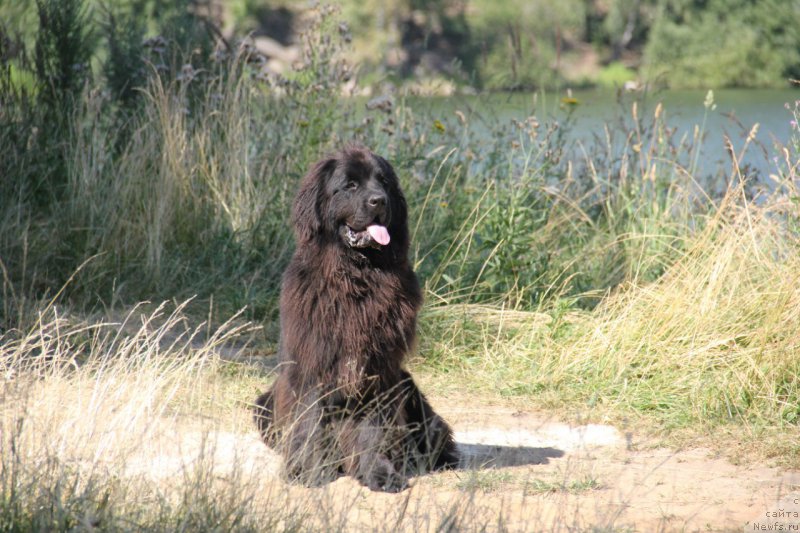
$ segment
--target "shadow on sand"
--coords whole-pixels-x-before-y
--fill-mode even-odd
[[[537,465],[548,464],[551,458],[559,458],[564,455],[564,451],[550,447],[504,446],[500,445],[465,443],[456,443],[461,456],[459,469],[466,470],[486,469],[530,465]]]

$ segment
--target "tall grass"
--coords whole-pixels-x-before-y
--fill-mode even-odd
[[[365,113],[356,110],[354,101],[339,98],[341,84],[353,76],[354,67],[344,61],[347,36],[336,23],[336,11],[319,7],[307,33],[302,64],[284,76],[266,75],[260,66],[264,60],[249,46],[218,43],[213,54],[206,40],[185,56],[186,43],[178,38],[150,37],[142,47],[134,47],[136,24],[126,32],[112,32],[118,18],[110,14],[107,29],[111,53],[102,77],[86,77],[83,86],[52,87],[61,97],[50,98],[44,73],[29,93],[5,71],[0,136],[4,148],[0,248],[6,290],[20,296],[4,306],[4,322],[13,326],[26,295],[39,299],[74,276],[66,291],[71,303],[88,309],[158,297],[211,297],[229,313],[247,305],[252,317],[273,318],[279,277],[292,246],[287,210],[299,176],[322,154],[349,140],[361,140],[391,159],[401,174],[412,211],[416,266],[430,291],[446,301],[505,303],[521,309],[539,308],[565,295],[582,306],[595,305],[598,296],[633,275],[654,280],[672,259],[683,229],[693,224],[691,216],[708,208],[698,197],[683,153],[698,149],[673,139],[662,112],[646,121],[634,111],[623,145],[610,142],[584,148],[585,157],[570,156],[569,114],[560,122],[531,115],[485,136],[472,113],[436,118],[419,114],[404,100]],[[54,12],[72,24],[86,23],[76,1],[76,11]],[[164,28],[163,35],[194,35],[197,21],[184,28]],[[85,57],[88,37],[73,43],[75,61]],[[660,238],[626,239],[633,232]],[[63,120],[51,121],[52,112],[59,112]],[[43,26],[40,33],[48,36],[54,29]]]
[[[798,343],[800,239],[796,231],[797,199],[796,174],[758,204],[751,202],[741,186],[732,189],[681,241],[681,248],[656,281],[643,281],[633,277],[606,296],[592,312],[573,310],[557,304],[542,313],[473,305],[433,307],[427,311],[420,354],[425,362],[442,372],[468,375],[470,382],[511,396],[528,395],[536,398],[546,406],[594,411],[617,420],[645,419],[668,434],[688,430],[693,437],[734,432],[738,441],[760,449],[760,453],[796,465],[800,395]],[[646,235],[630,235],[638,247]]]
[[[50,98],[44,88],[48,82],[43,73],[31,93],[21,89],[5,70],[0,136],[4,147],[2,195],[3,224],[0,252],[5,267],[7,287],[14,286],[20,294],[46,295],[49,287],[60,287],[88,257],[93,257],[68,287],[73,302],[87,307],[121,301],[130,303],[157,294],[164,297],[213,294],[230,312],[251,303],[251,311],[263,317],[276,292],[279,275],[291,246],[291,232],[285,221],[296,181],[319,155],[335,143],[339,117],[334,85],[349,74],[337,55],[342,39],[319,44],[321,29],[333,15],[321,8],[309,31],[306,63],[289,78],[266,77],[259,67],[264,59],[246,44],[202,55],[196,49],[183,56],[187,42],[162,36],[149,39],[145,50],[125,44],[134,37],[110,34],[108,39],[126,39],[107,60],[139,65],[129,73],[106,68],[107,78],[92,78],[83,85],[51,88],[61,99]],[[62,17],[67,24],[86,23],[69,10],[55,12],[45,20]],[[188,29],[164,28],[164,35],[190,34],[195,22]],[[85,42],[75,42],[75,59],[85,56]],[[63,121],[51,121],[51,109],[65,116]],[[40,34],[49,35],[55,30],[43,25]],[[40,176],[56,176],[45,183]]]
[[[87,323],[53,307],[28,331],[0,336],[0,530],[7,531],[109,530],[114,531],[327,531],[393,529],[409,531],[500,528],[510,518],[522,529],[554,529],[576,517],[556,516],[553,523],[545,523],[537,514],[518,513],[513,505],[525,505],[525,500],[497,507],[481,502],[477,485],[454,491],[418,479],[414,490],[398,495],[380,494],[368,499],[357,482],[344,480],[316,489],[287,485],[280,478],[280,460],[258,438],[247,406],[264,376],[220,358],[226,345],[252,328],[235,320],[214,329],[205,324],[187,328],[187,301],[177,305],[164,304],[153,309],[135,308],[115,322]],[[568,493],[552,497],[567,499]]]
[[[2,371],[0,429],[0,453],[3,462],[0,471],[0,528],[7,530],[132,529],[154,526],[163,529],[213,525],[225,529],[241,521],[241,507],[248,502],[233,490],[223,496],[202,479],[192,479],[193,472],[180,470],[190,465],[178,465],[172,476],[186,476],[184,487],[156,487],[147,476],[135,472],[136,459],[147,461],[158,445],[158,441],[181,425],[182,409],[196,403],[184,389],[191,380],[209,385],[203,379],[209,368],[219,364],[212,351],[234,333],[237,328],[224,327],[195,350],[189,350],[199,333],[181,327],[180,307],[170,314],[161,307],[137,324],[129,322],[141,319],[137,311],[126,317],[123,324],[73,322],[54,307],[41,315],[38,324],[28,332],[4,335],[0,344],[0,367]]]
[[[449,302],[500,302],[517,309],[542,309],[561,299],[582,307],[591,307],[609,290],[628,280],[651,281],[657,279],[682,252],[684,239],[703,224],[705,214],[715,209],[715,202],[687,170],[701,149],[701,133],[694,139],[675,139],[661,104],[645,117],[634,100],[623,116],[622,132],[608,125],[601,140],[590,146],[571,146],[569,113],[563,122],[541,122],[534,116],[518,122],[476,157],[469,144],[455,146],[440,161],[425,189],[411,188],[418,206],[417,263],[430,290]]]

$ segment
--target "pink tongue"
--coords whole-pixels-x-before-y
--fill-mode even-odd
[[[372,238],[381,245],[386,246],[390,241],[390,237],[388,231],[384,226],[378,225],[371,225],[366,228]]]

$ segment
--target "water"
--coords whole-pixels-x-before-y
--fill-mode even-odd
[[[737,153],[741,151],[748,133],[755,124],[759,125],[755,139],[745,154],[742,165],[764,182],[775,172],[774,158],[779,147],[788,143],[791,133],[790,121],[792,117],[785,104],[793,105],[800,97],[800,91],[788,89],[784,90],[722,90],[713,92],[715,108],[708,110],[696,178],[730,173],[731,161],[725,148],[725,135],[730,139]],[[574,122],[569,134],[574,146],[592,144],[597,136],[604,137],[604,124],[614,128],[624,116],[630,126],[632,102],[637,101],[639,116],[652,118],[657,103],[662,103],[666,124],[677,129],[673,139],[677,140],[687,135],[691,140],[694,130],[704,122],[706,91],[664,91],[652,93],[632,93],[619,95],[613,91],[575,91],[571,94],[579,103],[572,108]],[[551,119],[564,121],[569,113],[561,102],[562,94],[529,94],[515,93],[416,99],[410,102],[414,109],[436,116],[451,117],[457,109],[468,115],[472,127],[487,134],[497,125],[510,124],[512,119],[522,120],[534,114],[541,121]]]

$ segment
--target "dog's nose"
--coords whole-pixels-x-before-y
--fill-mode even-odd
[[[368,197],[368,205],[373,208],[381,207],[385,206],[386,202],[386,196],[383,194],[376,194]]]

